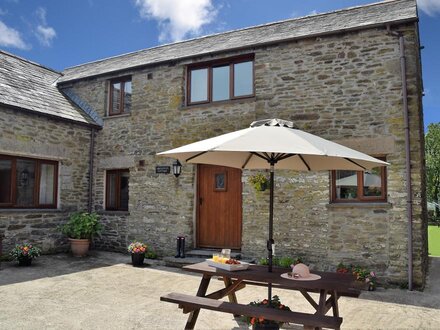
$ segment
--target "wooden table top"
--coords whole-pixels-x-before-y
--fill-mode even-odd
[[[268,273],[268,267],[260,265],[250,265],[248,269],[233,272],[209,266],[206,261],[199,263],[185,266],[181,269],[191,272],[214,276],[218,276],[227,277],[233,279],[257,282],[266,283],[271,283],[276,287],[295,290],[305,290],[311,292],[318,292],[323,289],[328,290],[335,290],[340,294],[356,297],[360,295],[360,286],[356,281],[354,276],[350,274],[344,274],[329,272],[324,272],[312,271],[312,273],[320,275],[321,279],[309,281],[302,281],[282,278],[281,274],[289,271],[290,269],[274,267],[272,273]]]

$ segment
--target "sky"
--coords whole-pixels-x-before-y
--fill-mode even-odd
[[[28,0],[0,0],[0,49],[10,52],[59,71],[72,66],[159,45],[209,34],[319,13],[375,2],[379,0],[211,0]],[[440,0],[417,0],[419,9],[421,44],[425,48],[421,51],[425,95],[423,99],[425,128],[430,123],[440,123],[440,66],[437,61],[440,57]]]

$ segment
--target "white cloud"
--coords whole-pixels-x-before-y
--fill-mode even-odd
[[[428,15],[433,17],[438,15],[439,13],[440,15],[440,0],[417,0],[418,6],[422,11]]]
[[[43,7],[39,7],[36,11],[35,13],[39,21],[39,24],[38,24],[35,32],[34,32],[41,45],[48,47],[51,46],[52,41],[56,36],[56,32],[53,27],[48,26],[46,18],[46,11]]]
[[[159,38],[160,43],[168,40],[177,41],[184,39],[187,36],[195,36],[200,34],[202,26],[211,23],[217,15],[217,9],[212,5],[211,0],[136,0],[136,6],[139,8],[141,16],[148,19],[154,19],[158,21],[161,30]]]
[[[45,46],[50,46],[53,38],[56,37],[56,33],[54,29],[51,27],[47,27],[40,25],[37,26],[36,35],[41,44]]]
[[[308,15],[316,15],[318,13],[316,9],[315,9],[311,11]]]
[[[13,28],[9,27],[1,21],[0,22],[0,46],[7,47],[22,49],[29,49],[30,47],[23,40],[19,32]]]

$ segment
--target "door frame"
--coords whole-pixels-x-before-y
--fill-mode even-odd
[[[201,173],[200,168],[201,165],[213,165],[211,164],[197,164],[196,166],[195,181],[195,185],[196,193],[194,194],[195,198],[194,202],[195,208],[194,213],[195,217],[194,226],[194,248],[199,248],[199,226],[200,214],[199,210],[200,194],[200,181],[201,183],[200,177]],[[243,176],[243,172],[240,168],[241,172],[240,181],[239,190],[240,188],[239,194],[241,198],[240,209],[241,207],[240,217],[241,215],[240,227],[241,225],[240,232],[241,232],[240,239],[240,249],[233,249],[240,252],[241,250],[243,239],[243,184],[242,180]],[[217,166],[216,164],[212,166]],[[210,249],[209,247],[205,249]],[[222,165],[217,165],[220,166]]]

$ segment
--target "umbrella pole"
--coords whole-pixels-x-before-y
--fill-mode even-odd
[[[274,198],[274,165],[275,164],[271,163],[270,170],[270,194],[269,217],[269,238],[267,242],[268,256],[268,271],[272,273],[273,257],[273,252],[272,248],[274,243],[273,236],[273,220]],[[273,284],[269,283],[268,288],[268,295],[269,307],[271,303],[272,293],[272,285]]]

